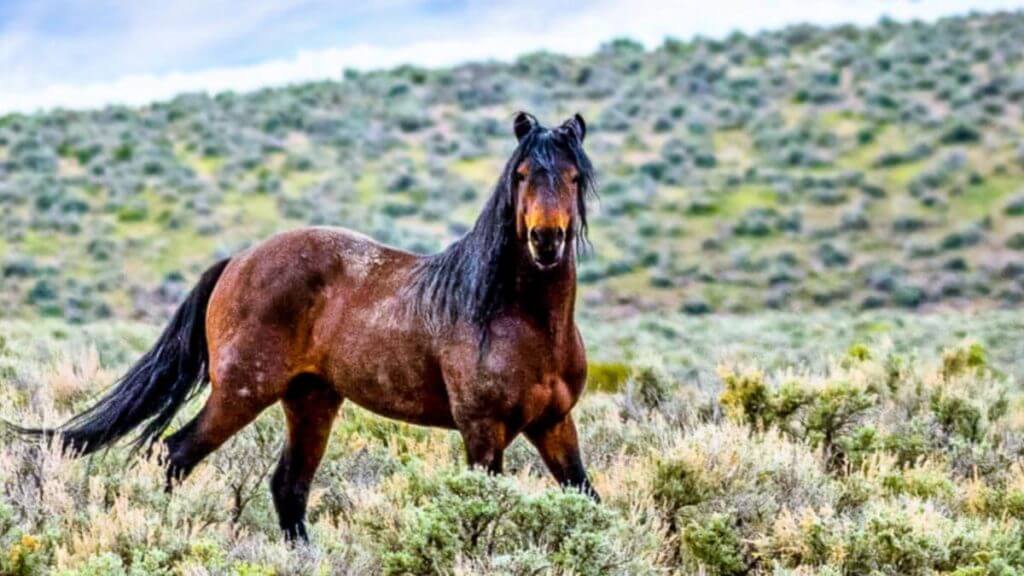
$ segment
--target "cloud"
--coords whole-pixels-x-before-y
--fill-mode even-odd
[[[323,0],[178,1],[161,3],[109,1],[101,5],[83,0],[39,0],[11,13],[0,13],[0,111],[33,111],[58,107],[91,109],[113,103],[139,105],[187,92],[245,91],[311,80],[337,78],[344,68],[373,69],[408,63],[433,67],[484,59],[510,60],[523,53],[542,49],[571,54],[590,53],[611,37],[630,36],[652,47],[667,37],[722,36],[736,30],[751,32],[798,22],[871,24],[884,14],[900,20],[931,19],[972,9],[987,11],[1024,8],[1022,0],[980,0],[967,5],[960,0],[773,0],[718,0],[714,3],[643,0],[604,0],[576,5],[570,2],[553,11],[547,1],[524,0],[514,3],[437,2],[390,0],[360,3],[357,8]]]

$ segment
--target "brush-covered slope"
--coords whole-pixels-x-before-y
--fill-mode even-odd
[[[275,231],[311,223],[351,226],[392,244],[419,251],[438,250],[469,227],[512,145],[511,113],[524,108],[553,123],[578,110],[590,120],[588,146],[601,173],[602,203],[591,234],[596,251],[583,264],[584,297],[590,310],[750,311],[764,307],[787,309],[1015,305],[1024,295],[1024,13],[949,18],[933,24],[880,23],[867,29],[798,27],[750,36],[667,43],[649,50],[623,39],[586,58],[534,53],[509,64],[480,63],[433,71],[409,67],[248,94],[190,95],[145,107],[0,117],[0,314],[7,317],[57,316],[77,321],[113,316],[162,320],[204,266]]]

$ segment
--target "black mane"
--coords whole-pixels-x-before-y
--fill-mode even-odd
[[[586,201],[595,193],[595,179],[592,164],[583,149],[581,137],[565,127],[551,129],[541,126],[534,119],[533,127],[521,140],[505,166],[495,188],[472,229],[442,252],[429,256],[417,266],[413,283],[416,310],[433,326],[449,325],[461,320],[467,321],[479,328],[486,327],[495,314],[509,301],[515,282],[517,259],[515,194],[512,183],[515,171],[523,161],[529,160],[531,172],[557,174],[559,160],[570,160],[579,172],[579,191],[573,230],[568,231],[576,249],[580,253],[587,245]]]

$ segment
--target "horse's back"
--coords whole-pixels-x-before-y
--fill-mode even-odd
[[[358,294],[375,292],[373,284],[385,282],[397,272],[409,267],[418,257],[380,244],[361,234],[342,228],[315,227],[298,229],[277,234],[232,258],[212,294],[207,310],[207,339],[209,343],[211,374],[216,381],[217,374],[231,364],[248,360],[238,356],[274,356],[278,371],[285,373],[317,372],[329,342],[316,342],[316,336],[323,333],[324,314],[334,300],[348,301]]]

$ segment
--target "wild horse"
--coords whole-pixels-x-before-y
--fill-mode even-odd
[[[285,537],[306,539],[304,519],[310,485],[328,442],[332,424],[345,398],[382,416],[417,424],[457,429],[463,438],[469,464],[500,474],[504,449],[522,432],[533,444],[557,481],[597,498],[582,463],[571,410],[584,389],[586,371],[585,349],[574,321],[576,250],[586,242],[586,206],[595,186],[592,166],[583,148],[586,126],[578,114],[555,129],[541,126],[532,115],[520,112],[513,122],[518,144],[472,230],[441,253],[424,257],[381,245],[362,235],[340,228],[309,228],[282,233],[207,269],[155,344],[96,404],[55,430],[21,429],[25,433],[60,437],[64,447],[80,455],[98,451],[137,430],[136,446],[149,446],[161,437],[182,405],[209,381],[212,390],[199,415],[165,439],[169,487],[187,475],[199,462],[277,401],[282,401],[287,422],[287,440],[271,483],[273,499]]]

